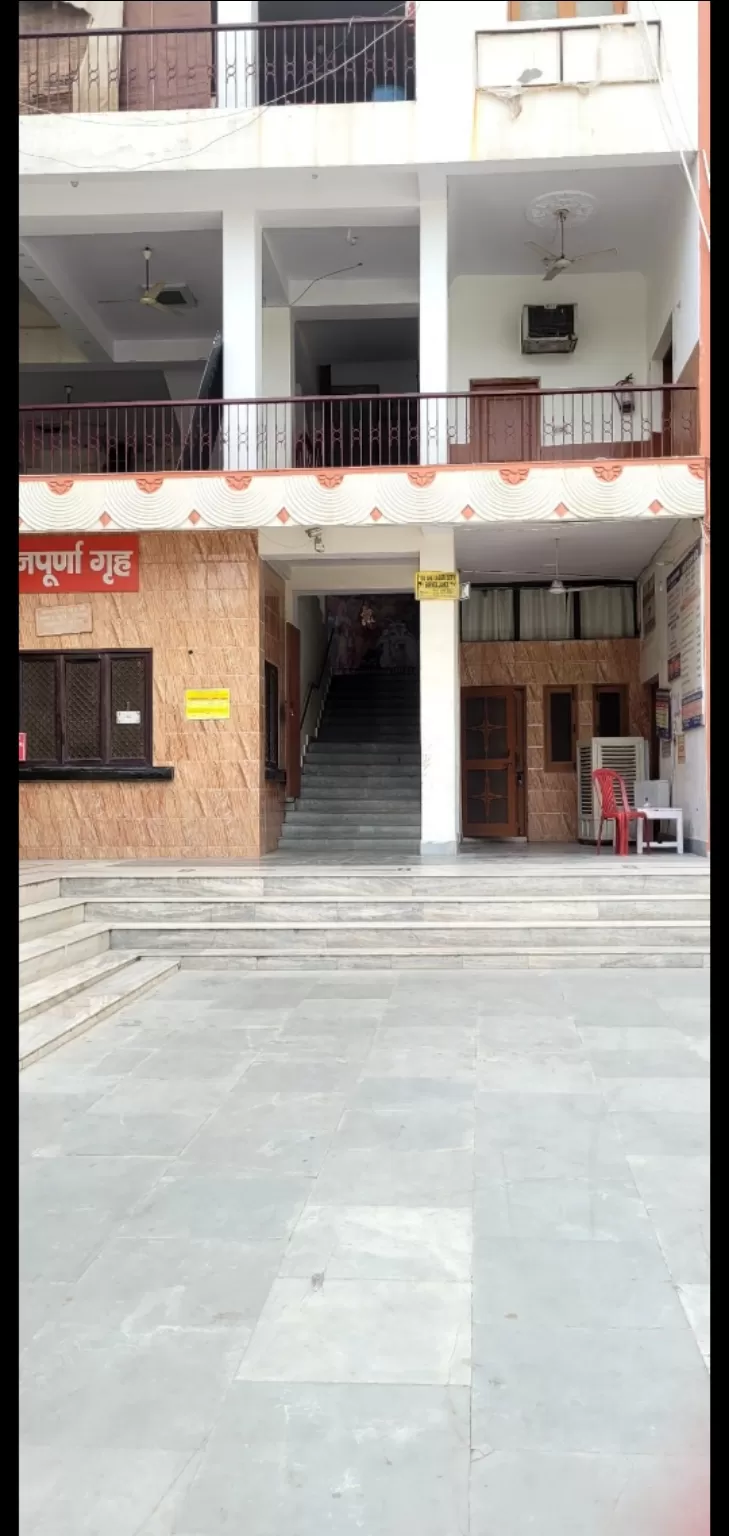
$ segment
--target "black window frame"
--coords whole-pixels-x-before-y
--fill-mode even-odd
[[[569,684],[544,684],[543,697],[544,721],[544,772],[549,773],[570,773],[576,770],[576,754],[579,702],[577,685]],[[552,699],[556,694],[569,696],[571,703],[570,738],[571,744],[571,754],[568,759],[555,758],[553,754],[553,738],[551,704]]]
[[[23,685],[23,669],[26,662],[42,662],[56,665],[56,685],[55,733],[58,751],[55,758],[26,758],[25,770],[56,772],[63,771],[83,773],[96,770],[105,774],[137,770],[148,771],[153,767],[153,653],[150,648],[134,647],[128,648],[51,650],[24,650],[19,653],[19,730],[24,730]],[[100,756],[92,759],[69,758],[66,751],[67,729],[65,723],[66,685],[66,669],[68,662],[96,662],[100,669],[99,724]],[[112,660],[122,658],[141,658],[144,664],[144,706],[142,710],[142,724],[144,736],[144,757],[112,758],[110,751],[112,731],[111,708],[111,674]]]
[[[279,669],[275,663],[265,660],[264,666],[264,767],[266,772],[278,772],[280,764],[280,733],[279,706],[280,702],[279,679]]]

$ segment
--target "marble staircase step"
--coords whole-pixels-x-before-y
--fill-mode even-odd
[[[134,955],[108,950],[100,954],[59,972],[44,977],[37,981],[21,986],[19,996],[19,1015],[21,1023],[27,1022],[36,1015],[67,1001],[97,983],[106,984],[135,959]]]
[[[258,923],[185,921],[176,917],[168,921],[134,921],[113,923],[111,947],[135,950],[141,954],[162,953],[180,954],[205,950],[239,949],[265,953],[275,949],[291,952],[308,948],[317,955],[345,949],[355,953],[377,953],[395,944],[409,950],[434,951],[447,949],[469,954],[480,950],[525,948],[532,952],[544,948],[599,948],[607,952],[626,947],[642,949],[644,953],[667,948],[678,950],[685,946],[708,951],[709,925],[705,920],[690,920],[572,921],[567,932],[561,921],[526,919],[478,922],[341,922]]]
[[[678,922],[709,919],[709,903],[705,897],[657,896],[577,897],[573,900],[533,896],[510,899],[496,897],[464,900],[455,895],[424,898],[407,896],[384,899],[350,892],[346,895],[263,895],[247,897],[238,895],[118,895],[86,899],[86,913],[90,921],[128,922],[192,921],[207,923],[275,923],[294,927],[303,923],[348,923],[357,926],[372,923],[423,923],[440,924],[495,923],[501,920],[528,926],[534,921],[570,925],[578,921],[630,923],[654,917]]]
[[[189,952],[181,956],[180,970],[213,970],[271,972],[295,971],[300,972],[422,970],[441,972],[445,970],[579,970],[588,974],[600,968],[645,970],[657,968],[708,969],[710,964],[708,946],[684,947],[665,946],[646,952],[642,947],[627,946],[610,951],[600,946],[576,948],[560,947],[533,949],[526,946],[476,951],[445,947],[424,951],[418,948],[392,947],[369,953],[356,949],[318,953],[310,947],[284,948],[259,953],[232,949]]]
[[[19,882],[19,907],[53,900],[58,898],[60,893],[60,879],[33,874],[21,874]]]
[[[19,948],[19,979],[21,984],[35,981],[101,953],[110,947],[109,925],[92,924],[81,922],[59,932],[26,941],[21,941]]]
[[[483,899],[574,899],[629,895],[698,895],[709,899],[710,879],[706,862],[665,858],[660,860],[575,860],[561,864],[498,861],[471,867],[463,860],[441,866],[441,862],[389,865],[293,863],[283,866],[277,862],[254,867],[205,864],[158,866],[144,862],[110,868],[93,864],[62,879],[63,894],[76,897],[187,896],[302,898],[315,897],[357,901],[363,896],[385,900],[396,898],[435,899],[456,898],[465,902]]]
[[[19,1034],[19,1062],[21,1070],[50,1053],[146,992],[179,969],[179,961],[173,957],[143,958],[128,953],[117,975],[108,977],[102,989],[98,983],[96,991],[83,991],[21,1023]]]
[[[83,906],[74,898],[56,898],[32,904],[25,904],[19,908],[19,936],[21,941],[37,938],[62,930],[83,921]]]

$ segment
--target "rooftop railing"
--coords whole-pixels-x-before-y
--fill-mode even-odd
[[[465,393],[338,396],[216,401],[140,402],[20,407],[19,473],[32,476],[137,475],[175,472],[304,470],[572,461],[665,459],[691,456],[697,452],[697,390],[688,386],[639,387],[626,385],[574,390],[488,390]]]
[[[60,32],[22,31],[19,41],[19,108],[22,115],[211,109],[217,107],[236,109],[304,104],[327,105],[412,100],[415,95],[415,57],[414,20],[404,14],[377,19],[356,18],[327,21],[274,22],[233,26],[67,30]]]

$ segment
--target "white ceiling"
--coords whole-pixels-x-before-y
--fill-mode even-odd
[[[554,570],[556,542],[559,549],[559,568],[562,579],[635,580],[676,526],[671,520],[627,522],[617,527],[614,521],[585,524],[565,523],[556,528],[552,525],[509,524],[459,529],[456,535],[456,554],[458,566],[464,579],[507,581],[511,578],[501,572],[514,572],[524,580],[550,580]]]
[[[19,324],[22,329],[38,329],[43,330],[58,329],[58,325],[55,319],[45,308],[25,283],[19,280]]]
[[[352,235],[357,244],[348,244],[346,227],[278,228],[267,230],[266,237],[274,262],[282,279],[308,281],[350,268],[354,270],[341,274],[340,281],[397,279],[417,276],[419,264],[419,231],[418,226],[352,227]]]
[[[212,337],[222,320],[222,238],[220,230],[159,231],[148,239],[152,254],[150,273],[152,285],[159,281],[189,286],[198,304],[172,317],[136,302],[146,274],[142,252],[147,240],[145,232],[47,237],[32,242],[41,265],[47,261],[52,270],[67,272],[75,290],[80,292],[98,319],[115,340],[160,340],[179,335],[189,337]],[[101,305],[99,299],[129,298],[129,304]]]
[[[568,255],[616,246],[619,253],[584,265],[583,272],[622,271],[651,272],[660,259],[662,245],[673,236],[672,213],[681,191],[682,170],[676,166],[595,171],[501,174],[456,177],[449,179],[450,275],[524,275],[540,271],[539,258],[526,244],[530,239],[552,248],[552,241],[527,221],[526,210],[535,198],[549,192],[577,190],[589,193],[597,199],[595,211],[586,223],[566,232],[565,247]]]

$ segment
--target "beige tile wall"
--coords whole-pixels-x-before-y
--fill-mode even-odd
[[[68,595],[28,596],[20,599],[20,644],[22,649],[152,647],[154,672],[154,763],[175,767],[173,782],[126,784],[22,784],[20,790],[20,841],[22,858],[257,857],[265,822],[267,844],[273,835],[265,801],[262,761],[262,670],[263,582],[255,532],[152,534],[140,537],[140,590],[138,594],[92,594],[93,634],[39,639],[34,631],[37,606],[69,603]],[[185,688],[228,687],[231,691],[230,721],[186,721],[184,703]]]
[[[543,688],[550,683],[578,686],[579,721],[578,738],[593,736],[593,686],[597,683],[628,684],[630,735],[649,736],[650,714],[647,692],[639,680],[639,639],[601,641],[464,643],[461,647],[461,681],[463,686],[512,684],[526,689],[527,763],[527,835],[530,841],[575,841],[577,834],[576,773],[545,773]]]

